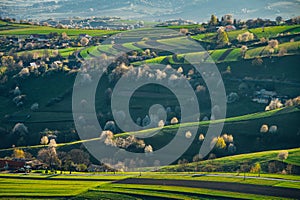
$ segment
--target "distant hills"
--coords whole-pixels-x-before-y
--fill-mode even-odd
[[[279,15],[285,18],[290,18],[298,15],[300,8],[300,0],[253,0],[249,1],[231,0],[224,1],[212,0],[125,0],[97,0],[54,0],[17,0],[13,1],[7,0],[3,0],[0,4],[0,12],[2,17],[13,17],[19,19],[39,19],[72,17],[77,16],[81,17],[100,16],[115,16],[132,19],[156,20],[179,19],[177,18],[190,19],[199,22],[207,21],[212,13],[220,17],[227,13],[233,14],[235,18],[239,19],[258,18],[256,17],[273,19]]]

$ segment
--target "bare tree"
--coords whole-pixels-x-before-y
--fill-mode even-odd
[[[240,166],[240,170],[244,173],[244,181],[246,178],[246,172],[248,172],[250,167],[249,168],[249,164],[248,163],[244,163]]]
[[[55,140],[53,139],[51,139],[49,143],[48,148],[45,148],[41,149],[38,153],[38,159],[45,163],[47,163],[49,165],[50,169],[56,169],[61,163],[57,155],[56,149],[57,145]]]
[[[261,66],[263,63],[263,59],[262,61],[261,57],[257,56],[259,57],[256,57],[256,58],[252,60],[252,65],[257,66]]]
[[[287,54],[287,52],[286,48],[282,47],[282,49],[281,47],[278,53],[278,56],[285,56],[283,55]]]

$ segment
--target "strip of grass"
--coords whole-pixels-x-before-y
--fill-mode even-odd
[[[51,180],[39,180],[17,179],[1,178],[0,181],[0,192],[1,190],[0,197],[7,197],[9,196],[14,197],[54,197],[63,197],[74,196],[79,194],[93,187],[100,186],[98,185],[102,184],[106,182],[84,181],[77,181],[75,185],[73,181],[55,180],[49,179]]]
[[[218,61],[219,59],[223,54],[224,53],[228,50],[226,49],[217,49],[219,50],[215,50],[211,55],[211,56],[214,61]]]
[[[28,27],[24,27],[16,29],[8,30],[2,30],[0,31],[0,35],[22,35],[41,34],[47,34],[55,32],[59,34],[60,34],[64,32],[68,34],[66,35],[73,36],[77,36],[80,34],[87,34],[93,36],[99,36],[116,34],[117,33],[121,31],[105,30],[93,30],[73,29],[60,29],[51,27],[39,26],[30,26]]]
[[[239,48],[235,48],[237,49],[233,49],[230,53],[229,56],[228,54],[224,61],[228,62],[237,61],[241,59],[241,52]]]
[[[110,192],[106,192],[94,190],[90,190],[88,191],[76,196],[77,197],[72,198],[73,200],[80,199],[78,200],[86,199],[84,200],[91,199],[97,199],[114,200],[125,200],[123,199],[132,200],[136,200],[141,199],[129,195],[121,194]]]
[[[126,184],[106,184],[102,186],[98,187],[97,190],[104,191],[111,191],[119,193],[138,194],[144,196],[161,197],[165,197],[165,194],[170,195],[169,198],[181,199],[192,198],[198,198],[202,195],[204,195],[200,198],[226,197],[235,198],[256,199],[267,198],[267,196],[240,193],[224,191],[206,189],[198,188],[193,188],[174,186],[151,185]],[[276,199],[281,199],[279,198],[273,197]]]
[[[43,56],[44,52],[47,51],[48,51],[48,52],[50,56],[51,57],[55,56],[53,55],[54,49],[34,49],[36,50],[24,51],[19,52],[16,54],[20,56],[24,53],[37,53],[39,57]],[[83,47],[74,48],[76,47],[69,47],[71,48],[59,49],[58,50],[58,51],[62,57],[67,57],[72,54],[76,51],[80,50]]]
[[[134,50],[137,51],[141,49],[137,47],[131,43],[125,43],[121,45],[124,47],[130,49],[134,51]]]
[[[258,38],[262,38],[262,37],[266,38],[275,37],[280,33],[285,32],[290,29],[300,27],[299,25],[292,25],[288,26],[287,25],[283,26],[277,26],[265,27],[263,32],[263,28],[258,28],[250,29],[251,32]],[[295,31],[294,33],[296,33]]]
[[[260,47],[256,48],[250,49],[246,52],[246,58],[254,58],[258,56],[269,56],[269,47]],[[296,41],[298,42],[291,42],[283,43],[278,45],[278,49],[284,48],[285,49],[286,49],[288,54],[290,54],[299,53],[300,47],[300,41]],[[276,55],[275,53],[274,55]]]
[[[204,34],[200,34],[193,36],[190,37],[194,39],[196,40],[199,40],[200,41],[206,38],[211,37],[216,35],[216,33],[202,33]]]
[[[269,174],[261,174],[261,176],[257,178],[252,178],[257,176],[257,174],[251,173],[246,173],[246,177],[249,177],[244,180],[243,175],[239,175],[236,173],[220,173],[212,172],[214,173],[200,172],[201,173],[196,172],[198,175],[203,174],[200,176],[193,176],[193,174],[187,173],[172,173],[168,172],[164,173],[146,173],[141,174],[143,175],[136,178],[162,179],[181,180],[193,180],[206,181],[227,182],[231,182],[243,184],[247,184],[262,185],[278,187],[296,188],[296,189],[300,187],[300,182],[292,182],[294,181],[298,181],[300,177],[299,176],[291,175]],[[268,180],[268,178],[273,178],[282,179],[284,180]],[[299,151],[300,153],[300,148]]]
[[[228,156],[212,160],[208,160],[197,162],[191,163],[187,165],[186,170],[190,169],[192,171],[196,166],[202,166],[209,165],[221,167],[222,166],[232,167],[237,166],[241,166],[246,160],[251,166],[255,163],[262,163],[275,160],[279,160],[277,157],[278,153],[282,150],[276,150],[274,151],[266,151],[254,153],[243,154],[231,156]],[[300,166],[300,162],[299,158],[300,152],[300,148],[295,148],[297,149],[292,149],[286,150],[290,153],[288,159],[284,160],[285,163],[293,164],[299,166]],[[164,171],[177,171],[180,166],[179,165],[175,165],[173,166],[168,166],[162,169]]]
[[[108,54],[117,55],[121,52],[119,51],[115,49],[114,49],[112,44],[105,44],[103,45],[98,46],[98,50],[99,50]]]
[[[166,26],[166,28],[173,29],[182,29],[183,28],[188,29],[199,28],[203,26],[199,24],[192,24],[190,25],[176,25]]]
[[[291,25],[289,26],[277,26],[265,27],[264,29],[264,33],[262,28],[255,28],[247,30],[248,29],[242,30],[237,30],[228,32],[228,36],[230,40],[231,41],[236,39],[238,35],[244,33],[248,31],[251,32],[259,39],[263,37],[268,38],[272,37],[276,37],[278,34],[286,32],[290,32],[291,34],[295,34],[300,32],[300,26],[298,25]],[[215,32],[213,33],[208,33],[200,34],[193,36],[192,37],[192,38],[200,41],[204,41],[213,42],[213,38],[215,37],[217,33]]]
[[[266,57],[264,56],[269,56],[269,48],[267,47],[258,47],[247,50],[245,58],[246,57],[248,59],[252,59],[259,56]],[[298,41],[296,42],[291,42],[283,43],[278,46],[278,49],[284,48],[287,50],[287,54],[296,54],[300,53],[300,42]],[[226,62],[237,61],[241,59],[241,57],[240,48],[236,48],[231,51],[222,62]],[[225,53],[227,49],[218,49],[213,51],[210,58],[204,61],[207,62],[217,62],[220,57]],[[196,60],[200,60],[194,57],[200,57],[204,55],[204,52],[191,52],[193,53],[181,54],[177,55],[180,57],[186,57],[187,59]],[[151,59],[141,62],[136,62],[132,64],[136,65],[139,65],[143,63],[159,63],[163,61],[166,56],[162,56],[161,58],[159,57]],[[275,56],[278,54],[276,53],[273,55]],[[178,48],[175,45],[174,48]],[[171,62],[170,62],[170,64],[175,64]],[[212,51],[207,51],[210,52]]]

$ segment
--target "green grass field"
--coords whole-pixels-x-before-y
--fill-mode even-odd
[[[220,60],[219,60],[222,55],[229,49],[219,49],[207,52],[210,53],[210,58],[204,61],[207,62],[216,62],[214,63],[223,62],[231,62],[240,61],[242,60],[240,48],[234,48],[224,59]],[[279,44],[278,48],[272,56],[278,56],[278,51],[282,48],[286,49],[287,51],[286,55],[290,55],[299,54],[300,52],[300,41],[295,41],[297,42],[288,42],[280,44]],[[267,47],[254,47],[256,48],[251,48],[246,51],[245,59],[252,59],[258,56],[264,57],[268,57],[269,55],[269,48]],[[142,62],[136,62],[132,64],[137,65],[139,65],[143,63],[160,63],[167,57],[169,57],[169,63],[172,64],[181,64],[172,62],[171,56],[160,56],[162,57],[158,57],[151,59],[146,60]],[[193,60],[197,58],[203,57],[204,53],[205,52],[191,52],[193,53],[179,54],[178,57],[183,57],[185,56],[188,60],[189,59]]]
[[[215,168],[225,167],[227,168],[239,166],[246,162],[250,165],[252,165],[256,163],[262,163],[260,164],[266,163],[269,161],[279,160],[277,156],[280,151],[281,150],[276,150],[274,151],[266,151],[254,153],[236,155],[232,156],[224,157],[212,160],[207,160],[188,164],[186,168],[188,170],[192,170],[197,166],[213,165]],[[300,154],[300,148],[295,148],[297,149],[292,149],[288,150],[289,154],[288,158],[284,161],[285,163],[300,166],[300,162],[299,158]],[[180,166],[176,165],[178,166],[169,166],[164,168],[163,171],[176,171]]]
[[[60,34],[64,32],[68,34],[66,35],[73,36],[77,36],[84,33],[93,36],[98,36],[109,35],[114,34],[119,32],[120,31],[104,30],[92,30],[72,29],[61,29],[50,27],[21,24],[14,24],[8,23],[9,27],[7,27],[4,29],[0,29],[0,35],[21,35],[40,34],[47,34],[51,33],[56,32]],[[7,24],[7,23],[2,21],[2,23]],[[10,27],[14,27],[12,29],[8,28]]]
[[[42,57],[45,51],[49,51],[48,52],[50,56],[51,57],[55,56],[53,55],[54,49],[35,49],[37,50],[21,51],[17,53],[20,56],[21,55],[25,52],[33,53],[37,53],[38,55],[38,56]],[[58,50],[58,51],[62,57],[69,57],[67,56],[71,55],[76,51],[78,51],[83,48],[81,47],[76,48],[74,47],[69,47],[71,48],[59,49]]]
[[[277,34],[290,32],[290,34],[296,34],[300,32],[300,26],[298,25],[293,25],[291,26],[279,26],[265,27],[264,30],[264,32],[262,28],[255,28],[247,30],[248,29],[242,30],[237,30],[228,32],[228,36],[230,40],[231,41],[236,40],[238,35],[244,33],[248,31],[254,34],[254,35],[256,39],[265,38],[275,37],[279,35]],[[192,39],[203,41],[208,41],[212,42],[212,40],[216,37],[216,33],[206,33],[204,34],[199,34],[191,37],[194,38]]]
[[[293,30],[292,32],[293,34],[298,33],[298,29],[294,29],[300,27],[299,25],[295,25],[291,26],[284,26],[266,27],[265,27],[263,32],[262,28],[260,28],[250,29],[250,33],[251,31],[257,38],[261,38],[263,37],[265,38],[276,37],[278,34],[286,32],[289,32],[289,30]]]
[[[48,198],[55,199],[62,198],[85,199],[127,199],[162,198],[183,199],[192,198],[211,199],[228,197],[233,198],[257,199],[266,198],[272,198],[266,196],[234,192],[197,188],[192,188],[180,186],[147,185],[127,184],[120,184],[112,183],[109,179],[114,180],[118,180],[126,178],[142,178],[159,179],[184,180],[216,181],[221,182],[230,182],[243,184],[266,185],[277,187],[296,187],[298,183],[292,183],[276,180],[258,180],[249,178],[245,180],[233,176],[229,177],[230,174],[218,174],[226,177],[207,177],[209,176],[194,177],[193,174],[185,173],[172,173],[150,172],[143,172],[141,177],[136,173],[127,173],[109,174],[110,173],[91,174],[87,173],[83,174],[63,175],[34,175],[0,174],[0,198],[20,198],[24,199],[37,198]],[[283,179],[291,180],[291,178],[297,179],[297,176],[283,175],[275,175]],[[274,177],[270,174],[263,174],[262,177]],[[275,196],[271,199],[277,199]]]
[[[75,196],[87,190],[92,187],[95,187],[102,184],[106,182],[96,182],[92,180],[90,181],[79,181],[74,184],[74,181],[66,181],[58,180],[60,181],[52,180],[36,180],[16,179],[12,179],[6,178],[4,179],[0,178],[0,197],[20,197],[24,198],[25,197],[32,198],[37,197],[39,198],[44,197],[48,198],[55,197],[62,197]]]

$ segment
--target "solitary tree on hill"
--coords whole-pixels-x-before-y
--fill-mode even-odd
[[[229,40],[227,32],[225,30],[221,30],[218,32],[217,39],[217,43],[221,46],[223,46],[229,44]]]
[[[211,15],[211,18],[209,24],[214,26],[218,24],[218,19],[215,15]]]

